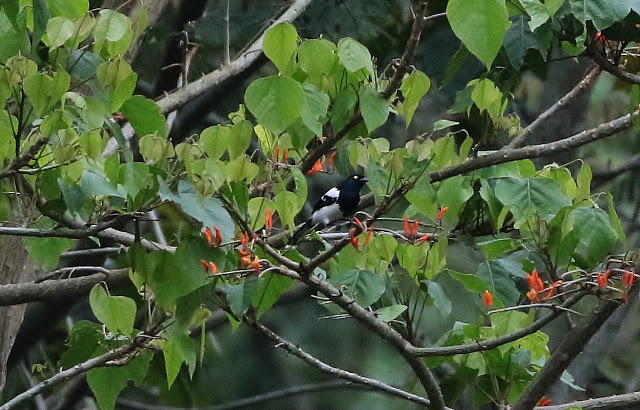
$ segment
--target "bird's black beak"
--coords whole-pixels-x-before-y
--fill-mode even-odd
[[[361,178],[360,180],[362,183],[366,183],[369,182],[369,178],[368,180],[365,176],[365,178]]]

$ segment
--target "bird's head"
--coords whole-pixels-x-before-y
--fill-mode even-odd
[[[348,188],[355,189],[359,192],[362,187],[369,181],[364,175],[360,174],[354,174],[349,177],[341,183],[338,187],[339,189],[343,190]]]

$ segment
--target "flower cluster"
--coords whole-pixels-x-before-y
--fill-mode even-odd
[[[531,302],[538,302],[541,300],[540,294],[545,290],[545,286],[542,281],[538,274],[537,269],[533,269],[531,274],[526,274],[525,277],[528,283],[530,289],[526,294],[528,298]],[[545,301],[551,298],[555,294],[557,286],[563,282],[560,279],[551,285],[548,289],[546,295],[541,298]]]

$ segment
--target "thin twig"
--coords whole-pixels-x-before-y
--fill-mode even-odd
[[[635,407],[634,404],[640,403],[640,392],[634,392],[623,394],[610,396],[572,402],[564,404],[555,405],[540,407],[536,407],[537,410],[567,410],[571,409],[592,410],[600,409],[600,410],[616,408],[622,407],[627,408]]]

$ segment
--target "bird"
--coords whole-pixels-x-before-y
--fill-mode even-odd
[[[296,243],[299,238],[314,227],[319,226],[327,226],[336,220],[341,219],[354,214],[360,201],[360,191],[369,180],[361,174],[353,174],[336,186],[331,188],[324,194],[320,198],[314,205],[311,216],[304,225],[294,232],[289,243]]]

